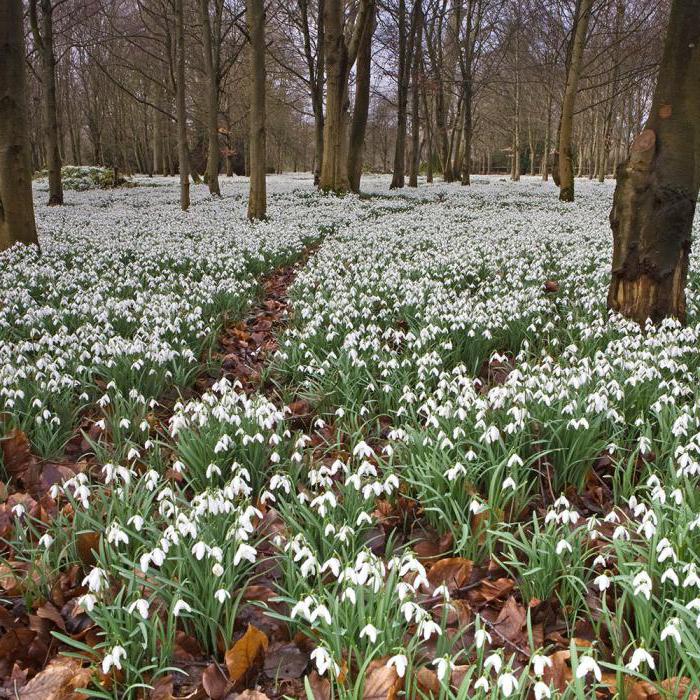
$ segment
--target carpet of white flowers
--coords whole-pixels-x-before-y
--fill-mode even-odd
[[[249,684],[274,697],[397,698],[657,698],[661,682],[671,697],[693,697],[700,685],[700,315],[697,273],[690,271],[687,327],[670,322],[646,330],[608,314],[605,306],[611,243],[608,220],[613,184],[579,182],[576,204],[559,204],[553,184],[477,177],[470,188],[439,184],[389,192],[387,178],[365,177],[362,197],[329,198],[316,193],[308,176],[270,177],[269,221],[250,226],[245,219],[247,183],[226,181],[220,201],[195,188],[190,212],[178,211],[176,180],[136,178],[137,188],[68,193],[65,208],[37,207],[42,253],[18,248],[2,255],[0,274],[0,407],[3,431],[26,434],[36,460],[59,462],[69,439],[82,429],[89,465],[39,498],[4,496],[12,507],[0,582],[9,597],[8,570],[28,611],[54,599],[59,577],[78,570],[70,625],[55,630],[54,638],[93,663],[90,691],[98,698],[149,697],[143,687],[215,669],[202,679],[204,697],[232,697]],[[289,290],[293,313],[268,364],[266,388],[246,396],[234,380],[221,379],[203,395],[190,389],[225,320],[241,318],[259,295],[261,277],[296,260],[313,244],[313,251]]]

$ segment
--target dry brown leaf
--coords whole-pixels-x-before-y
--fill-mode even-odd
[[[438,696],[441,689],[441,685],[436,673],[432,670],[424,666],[419,668],[416,674],[416,680],[418,689],[424,696],[429,697]]]
[[[329,700],[331,691],[329,679],[321,676],[314,670],[308,675],[309,684],[311,688],[314,700]]]
[[[153,683],[153,687],[150,693],[149,700],[175,700],[173,693],[174,691],[174,683],[172,675],[166,675],[160,677]]]
[[[526,624],[527,617],[525,609],[515,601],[515,598],[511,596],[507,600],[500,612],[494,624],[494,625],[503,636],[512,642],[517,642],[523,635],[523,628]]]
[[[225,653],[225,661],[231,682],[235,686],[242,682],[251,669],[261,662],[268,647],[269,641],[267,635],[249,623],[246,633]]]
[[[93,566],[95,563],[95,556],[93,552],[99,552],[100,534],[96,532],[81,532],[76,539],[76,548],[80,559],[85,566]]]
[[[472,561],[459,557],[440,559],[430,569],[426,575],[433,589],[443,584],[447,586],[449,591],[454,591],[467,583],[471,575],[473,565]]]
[[[665,680],[658,684],[653,684],[646,681],[637,681],[627,689],[627,700],[697,700],[700,696],[700,691],[696,688],[691,687],[692,681],[686,677],[674,677]]]
[[[269,697],[264,693],[256,690],[248,689],[240,693],[235,696],[235,700],[269,700]]]
[[[36,614],[40,617],[51,621],[61,630],[65,632],[66,630],[66,624],[60,612],[52,603],[47,601],[37,609]]]
[[[484,579],[479,586],[479,587],[469,592],[468,596],[471,604],[475,606],[481,606],[486,605],[496,600],[505,599],[511,592],[515,585],[513,579],[504,578],[500,578],[495,580]]]
[[[87,697],[84,693],[75,692],[77,688],[86,688],[90,681],[90,670],[82,667],[78,660],[62,656],[58,656],[51,661],[45,669],[38,674],[25,686],[20,690],[19,695],[20,700],[78,700]]]
[[[301,677],[304,673],[308,665],[309,659],[309,655],[301,650],[299,647],[292,643],[280,643],[278,642],[270,645],[266,654],[264,664],[264,672],[267,677],[276,680],[287,680]]]
[[[217,664],[211,663],[204,671],[202,675],[202,685],[208,697],[214,700],[222,700],[225,696],[230,687],[230,683],[224,676],[221,670]]]
[[[17,428],[12,428],[0,442],[2,453],[4,467],[12,479],[17,480],[24,480],[28,472],[35,466],[35,460],[31,453],[30,444],[26,434]]]
[[[388,667],[386,664],[386,659],[378,660],[372,662],[367,669],[363,691],[363,700],[396,700],[398,694],[403,687],[403,679],[399,677],[395,667]]]
[[[547,685],[551,685],[560,692],[564,692],[566,688],[573,678],[572,670],[569,666],[569,661],[571,655],[569,651],[564,650],[556,652],[548,657],[552,662],[552,667],[545,667],[543,676],[543,680]]]

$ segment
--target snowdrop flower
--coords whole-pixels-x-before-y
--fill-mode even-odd
[[[324,675],[331,667],[333,671],[333,675],[337,676],[340,672],[340,668],[334,661],[327,650],[322,647],[317,647],[311,652],[310,659],[315,662],[319,674]]]
[[[17,504],[12,507],[11,511],[17,518],[21,518],[24,514],[26,512],[26,508],[21,504]]]
[[[490,644],[492,641],[491,635],[484,629],[478,629],[475,633],[475,642],[477,649],[481,649],[486,641]]]
[[[143,528],[144,522],[144,518],[139,515],[134,515],[129,518],[127,522],[128,525],[132,525],[137,532]]]
[[[646,663],[650,669],[655,670],[655,663],[651,655],[646,650],[641,647],[634,650],[631,660],[626,666],[632,671],[636,672],[642,663]]]
[[[633,578],[634,595],[642,595],[649,601],[651,597],[652,585],[652,581],[649,575],[646,571],[641,571]]]
[[[611,579],[605,574],[601,574],[594,579],[594,583],[598,588],[601,592],[605,591],[610,588],[611,583]]]
[[[488,680],[486,676],[481,676],[475,683],[475,690],[480,690],[484,692],[484,693],[488,693],[490,688]]]
[[[255,563],[257,555],[257,552],[255,548],[242,542],[239,546],[234,557],[233,563],[235,567],[244,559],[251,563]]]
[[[49,533],[44,533],[39,539],[38,543],[46,549],[49,549],[55,540]]]
[[[493,669],[496,674],[499,674],[502,666],[502,660],[501,656],[497,653],[492,653],[484,662],[484,669],[488,670]]]
[[[553,664],[552,660],[548,656],[540,655],[534,655],[531,660],[534,674],[539,677],[543,675],[546,668],[549,667],[551,668]]]
[[[222,604],[227,600],[231,598],[230,592],[224,589],[218,589],[214,594],[217,601]]]
[[[680,624],[680,619],[677,617],[673,617],[675,618],[670,619],[662,631],[660,637],[661,641],[665,641],[668,637],[672,637],[675,640],[677,644],[681,644],[681,636],[679,628]]]
[[[498,677],[497,685],[505,697],[509,697],[516,689],[518,685],[517,679],[512,672],[508,671]]]
[[[505,490],[509,488],[515,491],[517,487],[516,483],[512,477],[508,477],[503,481],[502,485],[501,490]]]
[[[450,660],[449,656],[446,656],[433,660],[432,664],[436,667],[436,674],[439,680],[441,681],[445,680],[454,668],[454,663]]]
[[[426,641],[434,634],[441,635],[442,631],[440,626],[436,622],[431,619],[422,619],[418,626],[418,634],[422,636],[423,640]]]
[[[373,625],[370,623],[365,625],[360,632],[359,637],[361,639],[367,637],[372,644],[376,643],[377,637],[381,631],[379,630]]]
[[[573,551],[572,546],[565,540],[560,540],[556,546],[556,551],[557,555],[561,555],[564,551],[568,551],[570,553]]]
[[[408,661],[407,657],[403,654],[398,654],[391,657],[386,663],[387,667],[394,667],[399,678],[403,678],[405,674],[408,665]]]
[[[78,603],[85,611],[89,613],[93,610],[95,606],[97,601],[96,597],[92,594],[86,594],[78,597]]]
[[[662,584],[667,581],[671,581],[675,586],[679,586],[680,582],[678,576],[674,570],[670,567],[663,572],[660,580]]]
[[[138,599],[130,604],[127,609],[130,614],[134,614],[135,609],[143,619],[148,619],[149,613],[149,601],[145,599]]]
[[[602,673],[600,668],[596,661],[590,656],[586,655],[579,658],[575,676],[579,679],[583,679],[590,673],[592,673],[597,681],[601,683],[602,677]]]
[[[82,581],[83,586],[87,585],[90,591],[95,593],[99,593],[107,587],[108,581],[107,576],[104,570],[98,567],[93,567],[87,576]]]
[[[173,609],[173,615],[176,617],[180,616],[183,612],[190,613],[192,612],[192,608],[188,603],[181,599],[180,599],[175,602]]]
[[[118,670],[122,670],[121,660],[127,656],[126,650],[121,646],[117,645],[103,658],[101,666],[103,674],[108,674],[113,667]]]
[[[551,692],[548,685],[542,681],[537,681],[534,686],[533,689],[535,697],[535,700],[543,700],[551,698]]]

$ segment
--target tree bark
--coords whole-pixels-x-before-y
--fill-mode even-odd
[[[608,297],[608,307],[644,325],[648,318],[656,323],[666,317],[675,317],[684,323],[686,315],[685,289],[691,243],[692,226],[700,184],[700,0],[673,0],[660,70],[649,117],[644,129],[634,141],[629,158],[618,170],[616,187],[610,219],[613,236],[612,276]]]
[[[552,99],[551,92],[548,91],[547,104],[547,109],[546,126],[544,144],[544,149],[541,162],[542,180],[547,182],[549,178],[549,161],[550,153],[549,155],[551,134],[551,121]]]
[[[30,0],[29,8],[30,22],[33,36],[41,62],[41,74],[43,94],[44,118],[45,137],[49,186],[49,206],[63,204],[63,193],[61,173],[61,159],[59,147],[59,138],[56,87],[56,62],[53,41],[53,8],[51,0],[40,0],[41,16],[41,29],[39,25],[39,20],[37,10],[37,0]]]
[[[265,58],[265,17],[264,0],[246,0],[246,12],[251,52],[251,72],[249,129],[250,185],[248,207],[248,217],[251,221],[264,219],[266,215],[266,125],[265,102],[266,81]]]
[[[4,0],[0,4],[0,80],[0,250],[6,249],[18,242],[26,244],[38,244],[32,195],[30,151],[27,127],[24,32],[23,27],[23,9],[21,0]]]
[[[572,144],[573,120],[577,89],[586,37],[591,10],[592,0],[578,0],[576,19],[572,35],[571,59],[568,66],[565,91],[562,106],[558,149],[559,157],[559,185],[560,189],[559,200],[569,202],[574,201],[574,181],[572,157]]]
[[[412,71],[411,104],[411,158],[409,168],[409,187],[418,187],[418,173],[420,166],[420,85],[422,74],[421,70],[422,64],[422,31],[424,22],[422,0],[416,0],[416,35]]]
[[[360,41],[369,17],[369,11],[374,5],[374,0],[361,0],[360,8],[355,19],[350,40],[346,43],[344,23],[344,0],[324,0],[324,29],[325,57],[327,78],[326,111],[324,127],[323,157],[319,187],[326,192],[346,193],[349,189],[349,182],[347,169],[348,136],[347,122],[349,101],[348,94],[348,80],[350,71],[356,59]]]
[[[348,178],[351,192],[359,193],[363,164],[364,142],[367,123],[370,98],[370,85],[372,50],[372,38],[375,26],[375,7],[371,6],[370,15],[361,39],[357,57],[356,74],[355,101],[349,137],[348,158]]]
[[[185,211],[189,208],[190,202],[189,167],[189,152],[187,140],[185,92],[185,61],[183,0],[176,0],[175,8],[177,59],[176,97],[177,120],[180,193],[180,208]]]
[[[220,159],[218,125],[219,101],[219,44],[221,17],[223,10],[223,3],[219,0],[215,0],[214,13],[214,30],[212,30],[212,23],[210,17],[210,0],[200,0],[199,4],[203,43],[204,64],[207,81],[207,131],[208,141],[206,179],[210,194],[217,196],[221,195],[218,176],[219,172]]]

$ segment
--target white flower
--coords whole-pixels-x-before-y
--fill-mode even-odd
[[[564,551],[568,551],[569,553],[573,551],[572,546],[567,541],[562,539],[557,543],[556,548],[556,554],[561,555]]]
[[[681,644],[681,637],[679,628],[680,622],[680,618],[675,617],[670,619],[667,624],[662,631],[660,637],[661,641],[663,641],[669,637],[671,637],[675,640],[677,644]]]
[[[508,671],[499,676],[497,681],[497,685],[505,697],[509,697],[514,692],[518,685],[517,680],[513,673]]]
[[[484,662],[484,669],[486,670],[493,669],[496,674],[499,674],[502,666],[502,661],[501,656],[497,653],[492,653]]]
[[[649,601],[651,597],[652,585],[652,581],[649,575],[646,571],[641,571],[633,578],[634,595],[642,595]]]
[[[590,656],[585,655],[581,657],[578,661],[576,672],[576,677],[579,679],[583,679],[591,672],[599,683],[602,679],[602,673],[600,668],[596,661]]]
[[[637,671],[642,663],[646,663],[650,669],[655,670],[655,663],[651,655],[646,650],[641,647],[634,650],[631,660],[626,666],[632,671]]]
[[[481,676],[475,683],[475,690],[481,690],[486,694],[489,690],[490,686],[488,680],[486,676]]]
[[[214,594],[215,597],[220,604],[223,604],[226,600],[231,598],[230,592],[224,589],[218,589]]]
[[[454,664],[453,664],[448,656],[444,656],[437,659],[433,660],[432,664],[436,667],[436,674],[439,680],[441,681],[445,680],[454,668]]]
[[[175,602],[173,609],[173,614],[176,618],[183,612],[187,612],[191,613],[192,611],[191,607],[188,603],[181,599],[180,599]]]
[[[360,639],[367,637],[372,644],[376,643],[377,636],[380,634],[381,630],[378,630],[373,624],[369,623],[362,628],[359,635]]]
[[[535,700],[542,700],[547,699],[551,697],[551,692],[548,685],[542,681],[538,681],[534,686],[533,689],[535,697]]]
[[[399,678],[403,678],[405,674],[408,665],[408,661],[407,657],[403,654],[398,654],[391,657],[387,662],[387,667],[395,667],[397,674]]]
[[[233,562],[234,566],[238,565],[242,559],[244,559],[252,563],[255,563],[257,554],[256,549],[253,547],[244,543],[241,543],[238,548],[234,557]]]
[[[543,675],[546,667],[552,667],[553,663],[551,659],[547,656],[541,655],[534,655],[531,660],[534,674],[539,677]]]
[[[98,593],[107,587],[108,580],[106,574],[103,569],[97,567],[93,567],[87,576],[83,579],[82,584],[84,587],[86,584],[91,592]]]
[[[96,597],[92,594],[86,594],[78,597],[78,604],[83,607],[86,612],[91,612],[94,608],[97,601]]]
[[[49,549],[55,540],[49,533],[46,533],[41,536],[38,543],[46,549]]]
[[[311,652],[310,659],[315,662],[319,674],[324,675],[329,668],[332,668],[336,677],[340,672],[340,667],[335,663],[327,650],[322,647],[317,647]]]
[[[594,583],[598,588],[602,592],[606,590],[610,587],[611,583],[611,579],[605,574],[601,574],[594,579]]]
[[[484,629],[478,629],[475,633],[475,642],[477,649],[480,649],[484,644],[487,640],[490,644],[492,641],[491,635]]]
[[[101,665],[103,674],[108,674],[113,666],[118,670],[122,670],[121,660],[127,656],[126,650],[121,646],[118,645],[112,648],[111,652],[104,657]]]
[[[143,619],[148,619],[149,613],[149,601],[145,599],[138,599],[130,604],[128,607],[128,611],[131,615],[136,610]]]

